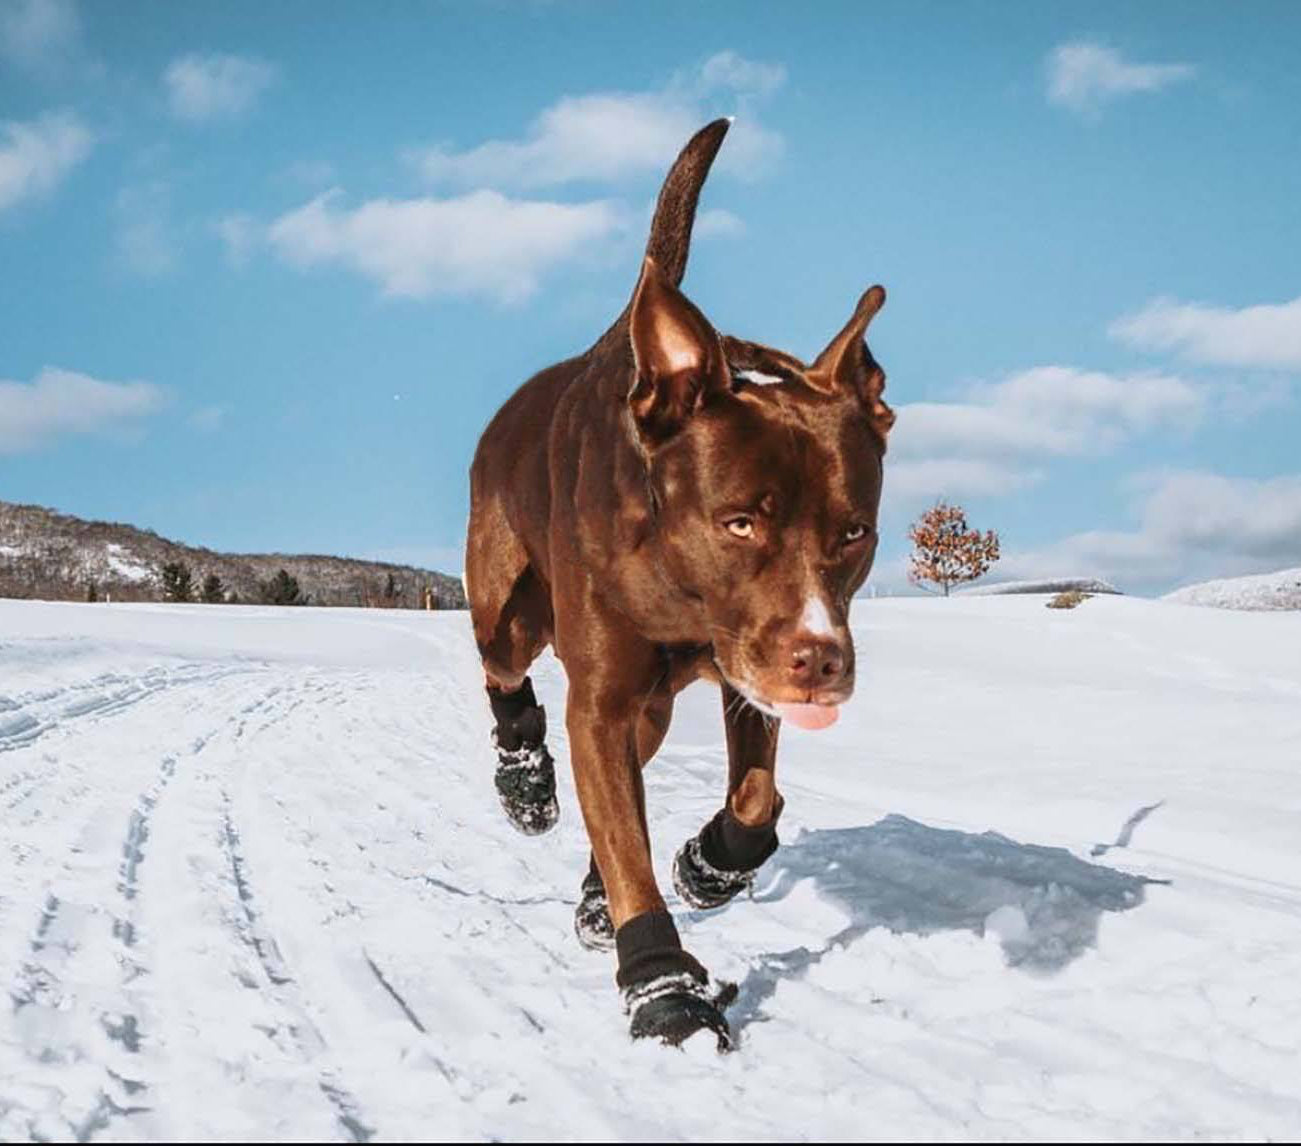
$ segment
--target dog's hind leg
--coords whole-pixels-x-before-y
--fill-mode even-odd
[[[751,885],[754,873],[778,847],[777,824],[784,803],[775,785],[775,760],[779,723],[750,706],[726,683],[722,687],[729,766],[727,797],[721,810],[677,852],[673,867],[673,882],[678,894],[697,910],[722,906]]]
[[[524,834],[539,834],[550,829],[558,819],[554,764],[545,744],[545,709],[537,703],[527,669],[552,639],[551,610],[547,588],[530,563],[526,551],[499,512],[480,512],[472,511],[467,549],[466,584],[475,636],[485,674],[488,698],[495,721],[493,738],[498,758],[495,782],[501,803],[512,823]]]

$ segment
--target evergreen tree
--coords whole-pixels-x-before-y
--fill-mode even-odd
[[[400,590],[392,570],[387,574],[387,579],[382,594],[382,603],[383,607],[390,608],[395,607],[398,601]]]
[[[204,579],[201,589],[200,598],[204,603],[213,604],[219,604],[224,603],[226,599],[224,586],[218,574],[210,572]]]
[[[191,570],[185,563],[177,561],[165,564],[162,568],[161,577],[164,601],[172,602],[188,602],[193,600],[194,588]]]
[[[260,584],[262,603],[278,605],[305,605],[308,599],[302,594],[298,580],[282,568],[271,579]]]

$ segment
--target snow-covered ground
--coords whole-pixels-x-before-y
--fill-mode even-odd
[[[1270,573],[1209,581],[1183,587],[1167,595],[1165,599],[1176,603],[1253,611],[1286,610],[1301,610],[1301,566]]]
[[[1060,613],[1029,597],[859,601],[860,689],[836,726],[820,734],[782,733],[783,846],[761,873],[754,898],[710,914],[676,911],[688,945],[717,976],[738,981],[738,1053],[720,1058],[698,1038],[683,1053],[627,1040],[608,958],[579,949],[570,927],[587,848],[566,770],[559,830],[538,840],[517,836],[496,809],[486,715],[466,614],[0,603],[0,973],[11,1000],[0,1009],[0,1139],[784,1139],[1297,1139],[1301,1130],[1301,615],[1232,613],[1108,596]],[[658,871],[719,804],[725,763],[716,694],[700,685],[683,696],[669,742],[647,776]],[[549,659],[535,673],[565,763],[562,673]]]

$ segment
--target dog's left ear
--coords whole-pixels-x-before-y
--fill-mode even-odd
[[[805,374],[809,384],[826,393],[857,392],[865,405],[874,426],[884,439],[894,423],[895,415],[882,398],[886,377],[866,347],[864,336],[869,323],[885,303],[886,293],[881,285],[873,285],[861,297],[850,320],[821,353]]]
[[[702,313],[665,277],[653,259],[646,257],[631,307],[629,329],[637,377],[627,400],[638,431],[645,445],[652,448],[671,438],[710,397],[727,391],[730,378],[718,334]]]

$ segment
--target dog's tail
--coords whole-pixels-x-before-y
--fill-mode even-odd
[[[680,284],[685,272],[699,195],[717,153],[732,122],[730,118],[721,118],[710,123],[695,134],[684,147],[669,172],[659,194],[645,254],[654,260],[667,280],[676,286]]]

